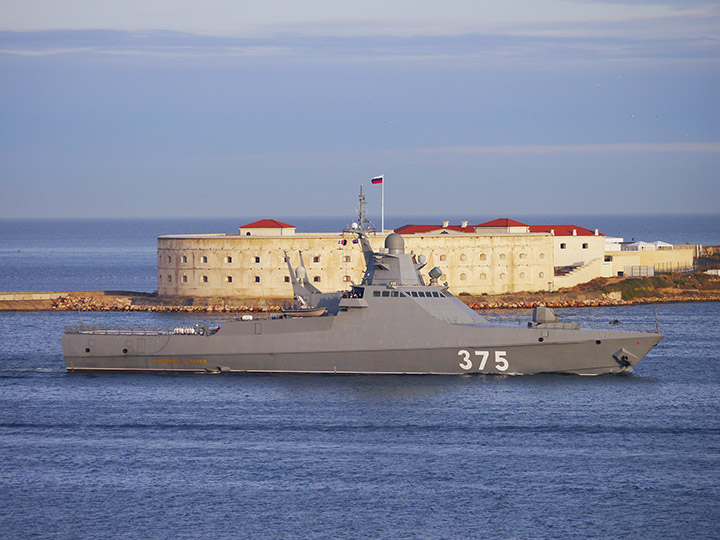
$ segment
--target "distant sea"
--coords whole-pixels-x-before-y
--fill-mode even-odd
[[[241,225],[254,221],[256,217],[184,219],[0,219],[0,291],[89,290],[126,290],[151,292],[157,289],[157,236],[168,234],[199,233],[235,233]],[[626,240],[664,241],[675,244],[690,243],[708,245],[720,244],[720,214],[716,215],[550,216],[511,216],[516,220],[529,224],[572,224]],[[351,223],[352,215],[348,217],[312,218],[299,218],[271,216],[296,226],[299,232],[338,232]],[[475,225],[498,216],[385,216],[386,230],[410,223],[440,223],[446,219],[458,225],[464,219]],[[380,218],[375,217],[375,224],[379,227]]]
[[[720,538],[720,302],[661,304],[656,313],[664,338],[631,375],[590,377],[552,375],[517,377],[66,374],[60,344],[64,326],[78,323],[163,328],[203,321],[221,324],[225,317],[202,314],[139,313],[0,313],[0,536],[3,540],[166,539],[544,539],[703,540]],[[233,231],[253,218],[203,220],[0,220],[0,290],[89,289],[155,290],[157,234]],[[720,244],[718,217],[538,218],[512,216],[527,223],[571,223],[628,239]],[[560,318],[598,327],[618,318],[626,328],[655,326],[654,305],[559,309]],[[300,231],[336,231],[347,221],[289,219]],[[488,318],[511,324],[526,325],[529,310],[487,312]],[[411,223],[439,222],[442,218],[386,219],[390,227]]]

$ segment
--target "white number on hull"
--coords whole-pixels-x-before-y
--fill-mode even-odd
[[[495,350],[494,353],[495,368],[499,371],[506,371],[509,367],[509,363],[506,357],[506,351]],[[459,350],[457,355],[463,357],[459,365],[463,370],[471,370],[473,366],[470,352],[466,350]],[[490,355],[490,351],[474,350],[474,356],[480,356],[480,361],[478,367],[478,371],[481,371],[485,369],[486,363]]]

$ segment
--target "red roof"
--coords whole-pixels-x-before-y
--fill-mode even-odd
[[[577,236],[595,236],[595,232],[584,228],[571,225],[532,225],[530,228],[530,232],[538,233],[539,232],[544,232],[548,233],[554,231],[554,236],[573,236],[573,230],[575,230]],[[603,234],[599,234],[599,236],[606,236]]]
[[[477,225],[477,227],[528,227],[528,225],[508,218],[499,218],[494,220],[490,221]]]
[[[239,228],[295,228],[295,226],[281,222],[277,220],[271,219],[262,219],[242,226]]]
[[[446,230],[464,233],[470,233],[474,232],[474,226],[461,227],[460,225],[451,225],[444,227],[441,225],[418,225],[408,224],[394,230],[395,233],[400,234],[420,234]]]
[[[595,232],[591,230],[573,225],[529,225],[507,218],[500,218],[474,226],[462,227],[458,225],[449,225],[447,228],[440,225],[422,225],[408,224],[393,230],[399,234],[417,234],[434,233],[446,230],[464,233],[471,233],[475,232],[475,227],[499,228],[522,227],[528,227],[530,233],[549,233],[554,230],[555,236],[573,236],[573,230],[575,230],[577,236],[595,236]],[[598,236],[605,236],[603,233]]]

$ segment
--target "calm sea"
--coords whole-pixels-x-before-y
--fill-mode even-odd
[[[390,539],[541,538],[578,539],[720,539],[720,302],[659,305],[659,328],[666,337],[630,376],[595,377],[551,376],[507,377],[66,375],[59,342],[64,326],[80,322],[79,313],[1,313],[0,323],[0,537],[9,539],[384,538]],[[13,221],[0,221],[0,290],[63,289],[155,289],[155,235],[182,232],[228,232],[249,220],[175,221]],[[625,327],[655,326],[654,305],[560,310],[561,317],[599,326],[619,318]],[[201,320],[222,322],[222,317],[143,313],[83,313],[83,323],[165,327]],[[593,220],[572,219],[575,224],[619,236],[677,241],[670,229],[629,224],[614,230]],[[687,241],[718,245],[717,230],[687,227]],[[529,311],[489,312],[488,317],[520,325],[530,318]]]

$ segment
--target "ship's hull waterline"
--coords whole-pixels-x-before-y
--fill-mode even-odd
[[[551,334],[541,343],[520,342],[499,344],[490,333],[492,329],[475,329],[487,336],[471,340],[456,341],[454,346],[409,347],[385,349],[366,343],[350,348],[337,346],[323,350],[287,350],[279,336],[250,336],[221,339],[221,335],[131,335],[105,336],[101,343],[97,334],[67,334],[62,338],[67,371],[218,373],[392,374],[486,374],[509,375],[545,373],[569,373],[589,375],[627,372],[656,345],[662,336],[648,333],[588,332],[574,331],[570,339],[554,341]],[[316,336],[310,343],[324,340]]]

